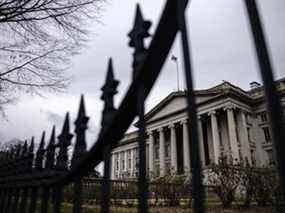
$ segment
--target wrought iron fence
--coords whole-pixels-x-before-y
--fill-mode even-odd
[[[104,175],[102,186],[101,212],[109,213],[110,197],[110,153],[112,149],[123,137],[137,115],[139,119],[138,125],[139,131],[139,151],[138,208],[141,213],[148,212],[148,183],[146,179],[146,163],[144,109],[145,100],[154,85],[178,32],[181,38],[187,89],[187,108],[190,124],[188,131],[191,137],[190,144],[190,155],[193,186],[194,213],[204,213],[204,191],[201,181],[201,169],[198,142],[196,105],[193,90],[193,84],[189,42],[185,16],[185,10],[188,0],[167,0],[156,31],[149,46],[145,48],[144,41],[149,35],[148,30],[152,22],[144,20],[138,5],[133,28],[129,34],[130,40],[129,45],[134,48],[133,59],[133,80],[119,107],[115,108],[113,102],[113,97],[117,92],[116,88],[119,82],[115,79],[111,60],[110,58],[105,85],[101,88],[103,93],[101,98],[105,103],[103,113],[102,126],[99,136],[90,150],[86,151],[85,131],[87,127],[88,118],[85,113],[84,98],[81,98],[78,116],[75,122],[75,135],[76,139],[72,159],[69,164],[68,149],[71,145],[71,140],[74,136],[70,132],[69,116],[67,112],[63,128],[57,139],[54,127],[49,142],[45,147],[45,134],[44,132],[38,148],[34,154],[34,137],[31,141],[8,150],[1,151],[0,156],[1,160],[0,171],[0,212],[10,212],[33,213],[40,206],[37,211],[42,213],[53,212],[58,213],[62,211],[63,187],[73,182],[74,189],[73,212],[78,213],[82,212],[82,178],[95,168],[99,163],[104,162]],[[255,0],[244,0],[254,41],[261,74],[263,80],[269,111],[280,178],[283,192],[285,188],[284,178],[285,174],[285,156],[282,152],[285,146],[283,139],[285,132],[282,123],[282,113],[279,98],[275,87],[272,68],[257,7]]]
[[[149,205],[158,206],[178,206],[181,200],[189,200],[189,204],[192,199],[191,187],[189,187],[190,182],[186,184],[180,183],[165,183],[155,181],[157,182],[149,182],[149,189],[148,200]],[[133,180],[110,180],[110,203],[116,205],[127,206],[131,206],[133,207],[137,205],[138,197],[138,185],[137,181]],[[96,204],[94,205],[100,204],[102,196],[101,197],[101,192],[102,178],[84,178],[82,185],[82,201],[85,203]],[[65,189],[63,197],[68,203],[72,202],[74,196],[72,189],[72,184]],[[207,186],[207,190],[210,191],[211,187]]]

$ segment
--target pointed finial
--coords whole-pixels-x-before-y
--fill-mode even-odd
[[[41,140],[40,145],[38,149],[39,150],[43,150],[44,149],[45,139],[45,131],[43,131]]]
[[[53,126],[51,135],[49,143],[47,147],[46,161],[45,168],[52,169],[54,165],[55,157],[55,148],[56,150],[55,141],[55,126]]]
[[[76,129],[75,128],[76,136],[76,140],[73,154],[72,159],[72,166],[74,166],[80,159],[86,151],[86,145],[85,132],[87,128],[87,123],[89,119],[90,118],[86,116],[85,111],[84,96],[82,95],[81,97],[79,111],[77,120],[75,121]]]
[[[27,140],[25,140],[22,150],[21,155],[23,156],[27,154],[28,148]]]
[[[77,118],[75,122],[76,128],[75,132],[79,131],[83,131],[87,129],[87,125],[86,125],[89,119],[90,118],[86,116],[85,103],[84,99],[84,95],[81,95],[80,104]]]
[[[101,97],[101,100],[104,100],[107,104],[108,105],[113,108],[113,101],[111,100],[116,93],[117,95],[117,87],[119,83],[119,81],[114,78],[113,64],[112,59],[113,58],[109,58],[108,65],[107,73],[105,83],[101,90],[103,93]]]
[[[50,141],[47,148],[52,147],[50,146],[55,146],[55,124],[52,129],[51,138],[50,136]]]
[[[72,145],[71,144],[71,140],[73,136],[69,131],[70,131],[69,122],[69,113],[67,113],[66,116],[63,127],[61,135],[58,136],[59,142],[57,146],[60,148],[59,153],[57,159],[56,168],[60,170],[64,170],[68,169],[68,152],[67,154],[68,146]]]
[[[10,146],[9,155],[9,159],[13,159],[14,157],[14,146],[12,145]]]
[[[107,73],[106,78],[106,82],[113,81],[114,79],[113,63],[113,62],[112,58],[109,58],[108,65]]]
[[[44,147],[45,143],[45,131],[43,131],[41,141],[36,154],[35,164],[35,168],[37,169],[41,169],[43,168],[42,164],[43,166],[43,160],[45,151]]]
[[[62,135],[67,134],[69,134],[70,129],[69,118],[69,113],[67,112],[64,123],[62,131]]]
[[[116,111],[114,107],[114,96],[117,92],[117,87],[119,83],[119,81],[114,78],[114,74],[112,62],[112,61],[111,57],[109,60],[107,73],[105,85],[101,89],[103,93],[101,97],[101,100],[103,100],[105,104],[104,106],[103,113],[102,123],[101,123],[103,128],[105,128],[109,123],[112,119],[114,112]]]
[[[130,39],[129,46],[134,48],[135,49],[134,54],[133,68],[136,69],[141,63],[144,59],[145,58],[146,50],[144,44],[144,39],[150,36],[148,32],[149,29],[151,25],[151,22],[149,21],[144,20],[143,17],[139,4],[137,4],[136,11],[135,19],[133,28],[129,33],[128,35]],[[136,73],[134,73],[134,78],[136,75]]]
[[[149,29],[151,25],[151,22],[149,21],[144,20],[139,4],[137,4],[136,8],[136,12],[134,24],[133,28],[129,33],[128,35],[130,39],[129,46],[133,47],[136,49],[134,50],[140,51],[145,50],[144,43],[144,39],[150,36],[150,35],[148,32]]]
[[[29,154],[33,154],[34,152],[34,135],[31,140],[31,141],[28,151]]]
[[[57,145],[58,147],[67,146],[71,145],[71,138],[73,137],[71,133],[70,135],[70,125],[69,112],[67,112],[65,118],[65,119],[62,130],[61,134],[58,137],[59,141]]]
[[[16,158],[20,157],[22,146],[21,144],[17,144],[16,147],[16,155],[15,153],[16,157]]]
[[[86,115],[85,106],[84,95],[82,94],[80,99],[80,103],[79,107],[78,116],[77,117],[79,118],[87,116]]]

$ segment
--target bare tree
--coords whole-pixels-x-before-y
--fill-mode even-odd
[[[86,24],[88,24],[88,20],[93,20],[98,21],[98,16],[101,4],[105,0],[0,0],[0,100],[0,110],[3,105],[9,103],[15,99],[19,91],[39,94],[43,91],[60,91],[64,89],[69,82],[70,76],[68,77],[65,72],[69,65],[69,61],[70,57],[78,52],[87,39],[87,35]]]

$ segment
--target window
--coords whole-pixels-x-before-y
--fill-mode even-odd
[[[246,113],[245,117],[246,116],[245,118],[246,120],[246,123],[250,124],[250,115]]]
[[[137,156],[135,159],[135,169],[138,169],[139,165],[139,158]]]
[[[159,146],[155,146],[155,158],[156,160],[159,159]]]
[[[250,140],[251,136],[251,132],[250,129],[251,131],[250,127],[247,127],[248,139],[248,141],[252,141]]]
[[[125,161],[126,160],[122,159],[122,170],[125,170]]]
[[[271,141],[271,137],[269,127],[264,127],[262,128],[263,130],[266,143],[267,142]]]
[[[254,164],[256,160],[255,159],[255,151],[251,149],[250,151],[252,164]]]
[[[273,150],[272,152],[272,150],[267,150],[269,164],[274,164]]]
[[[128,161],[128,168],[131,169],[131,158],[129,158]]]
[[[266,112],[262,112],[261,114],[260,112],[260,117],[262,122],[267,122],[268,121],[267,117],[267,113]]]
[[[165,149],[165,157],[170,157],[170,145],[168,144],[166,144]]]
[[[120,161],[116,160],[116,170],[119,170],[119,162]]]

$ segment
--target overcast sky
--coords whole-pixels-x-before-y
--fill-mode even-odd
[[[95,22],[90,27],[91,35],[86,49],[82,50],[81,54],[72,59],[73,64],[69,71],[73,76],[73,81],[65,94],[47,94],[46,98],[23,95],[16,105],[8,106],[6,112],[9,121],[1,121],[0,140],[5,141],[15,138],[26,139],[34,135],[38,140],[42,130],[47,130],[49,135],[52,125],[56,123],[58,132],[61,128],[63,118],[66,111],[71,112],[73,121],[77,111],[80,94],[85,94],[87,112],[91,119],[89,123],[88,142],[89,146],[95,141],[100,122],[102,105],[100,98],[101,93],[100,89],[104,82],[108,57],[113,57],[115,75],[121,82],[119,86],[119,93],[116,98],[117,106],[130,83],[131,75],[132,49],[128,47],[128,39],[127,34],[132,28],[136,2],[140,3],[144,17],[152,21],[151,33],[153,34],[165,0],[145,0],[141,1],[125,0],[108,0],[101,13],[101,24]],[[200,89],[207,88],[226,80],[247,90],[251,81],[260,81],[250,33],[242,0],[193,0],[188,8],[187,15],[190,35],[195,83],[195,87]],[[272,57],[276,78],[285,77],[285,1],[279,0],[258,0]],[[171,54],[178,56],[180,75],[183,71],[179,37],[177,37],[168,59],[165,64],[162,74],[159,79],[147,102],[147,109],[151,108],[163,98],[176,89],[176,66],[170,59]]]

